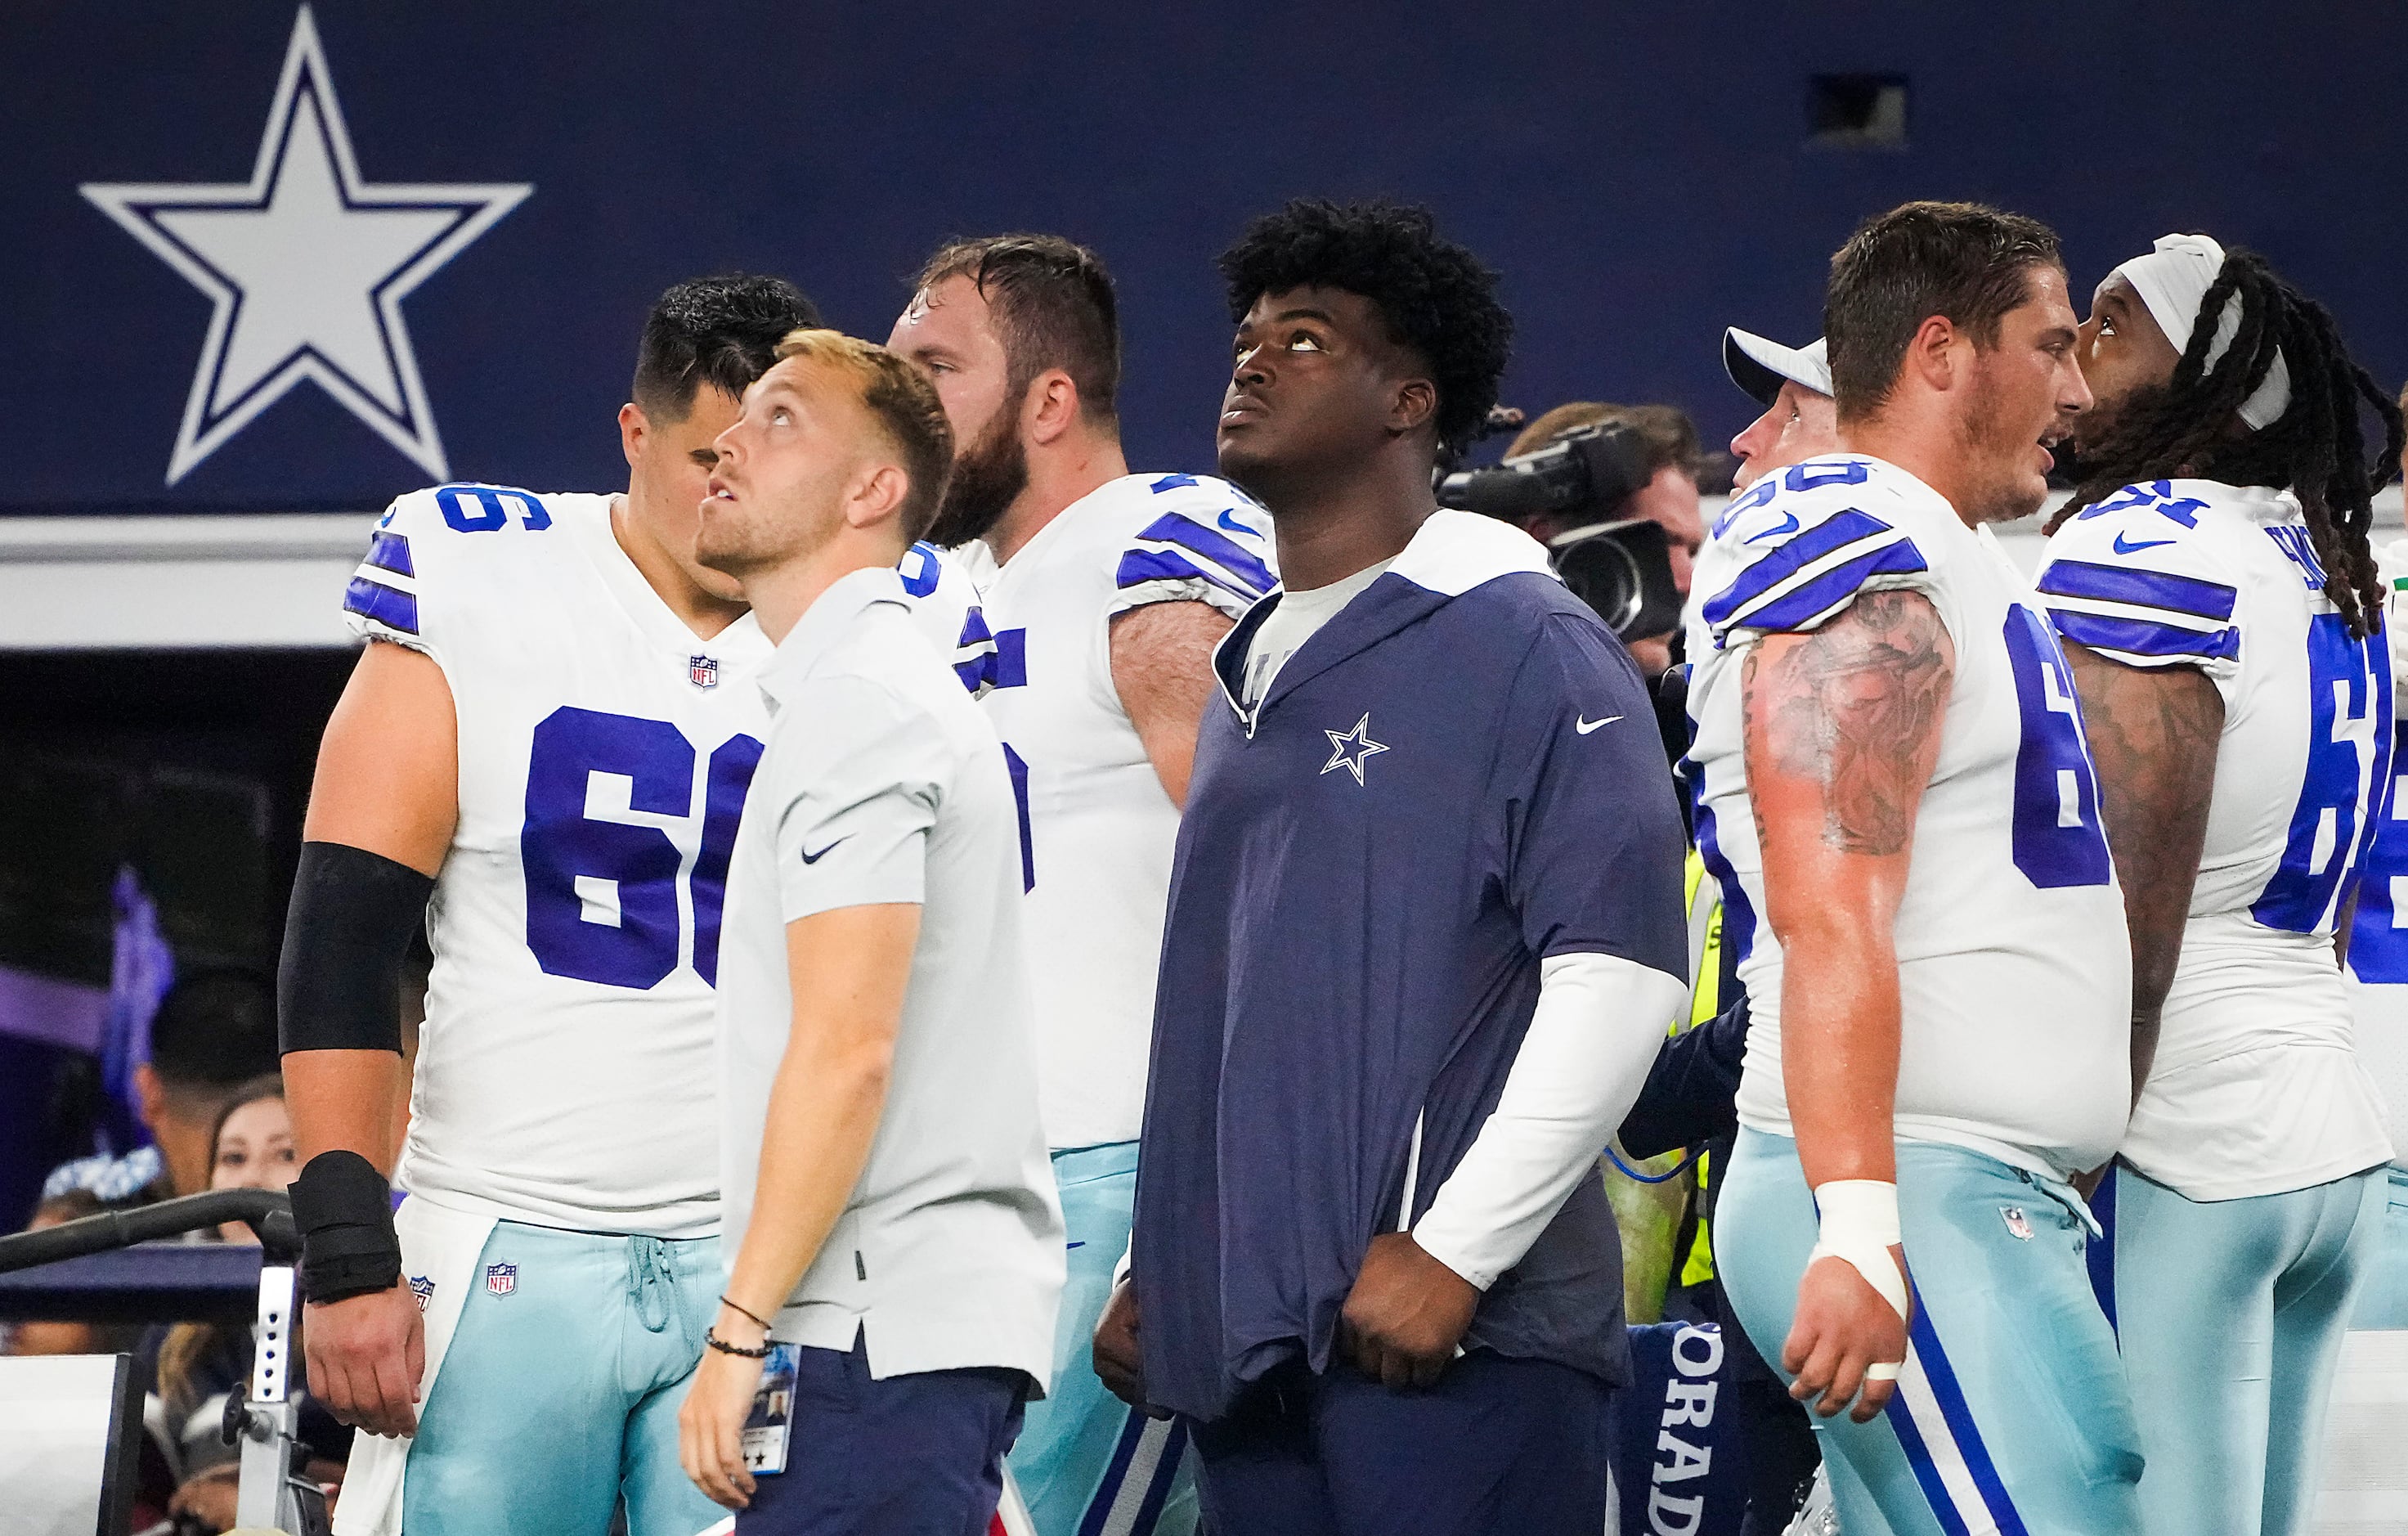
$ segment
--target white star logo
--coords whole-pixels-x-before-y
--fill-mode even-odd
[[[1369,756],[1390,750],[1387,746],[1370,739],[1368,728],[1369,716],[1367,711],[1348,732],[1324,729],[1333,747],[1333,754],[1321,771],[1324,775],[1342,767],[1351,772],[1359,786],[1365,782],[1364,765]]]
[[[249,184],[84,184],[81,194],[213,300],[215,308],[167,470],[172,486],[306,378],[314,381],[430,476],[449,479],[447,463],[399,307],[404,298],[532,192],[531,184],[365,184],[361,179],[311,13],[299,11]]]

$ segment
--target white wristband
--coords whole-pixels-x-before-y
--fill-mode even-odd
[[[1818,1240],[1809,1254],[1808,1264],[1824,1257],[1837,1257],[1851,1265],[1904,1320],[1910,1312],[1906,1281],[1889,1248],[1901,1242],[1896,1186],[1893,1183],[1865,1180],[1844,1180],[1824,1183],[1812,1191],[1821,1215]]]

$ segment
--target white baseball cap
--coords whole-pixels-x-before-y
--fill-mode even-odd
[[[1768,408],[1773,403],[1784,380],[1824,395],[1833,395],[1825,338],[1819,337],[1803,349],[1793,349],[1736,327],[1728,327],[1724,337],[1723,355],[1728,376],[1745,393]]]

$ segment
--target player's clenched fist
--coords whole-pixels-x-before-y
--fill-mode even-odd
[[[1340,1340],[1357,1369],[1392,1388],[1426,1388],[1436,1384],[1471,1321],[1482,1292],[1420,1247],[1407,1232],[1394,1232],[1373,1238],[1340,1315]]]
[[[1116,1285],[1099,1318],[1093,1337],[1092,1358],[1094,1371],[1109,1391],[1127,1404],[1157,1418],[1169,1416],[1146,1403],[1140,1347],[1138,1337],[1139,1305],[1134,1285],[1125,1278]]]
[[[415,1433],[417,1419],[415,1404],[424,1368],[423,1323],[412,1292],[398,1285],[334,1301],[309,1303],[304,1315],[303,1341],[309,1390],[338,1420],[379,1434],[404,1436]]]
[[[1858,1424],[1870,1421],[1885,1408],[1895,1391],[1897,1368],[1906,1356],[1908,1319],[1845,1258],[1827,1254],[1810,1263],[1800,1282],[1793,1326],[1782,1350],[1782,1367],[1795,1375],[1789,1395],[1802,1402],[1813,1400],[1815,1412],[1828,1418],[1855,1403],[1850,1417]],[[1901,1250],[1894,1244],[1886,1251],[1904,1277],[1905,1266]]]

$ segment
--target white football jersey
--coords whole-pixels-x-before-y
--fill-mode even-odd
[[[745,793],[766,739],[766,710],[752,676],[772,650],[750,613],[706,641],[670,611],[623,552],[609,525],[614,497],[462,484],[412,493],[391,505],[344,598],[353,633],[421,651],[442,666],[454,703],[459,739],[459,822],[428,910],[433,965],[397,1184],[439,1204],[538,1225],[676,1238],[710,1235],[718,1224],[713,998],[724,881]],[[906,559],[923,599],[958,599],[967,584],[948,565]],[[961,620],[937,610],[925,623],[957,631]]]
[[[1813,631],[1870,590],[1909,589],[1928,597],[1953,639],[1956,664],[1934,771],[1917,811],[1908,881],[1894,926],[1903,1013],[1894,1125],[1899,1139],[1957,1144],[2030,1170],[2062,1176],[2100,1165],[2117,1145],[2128,1100],[2129,956],[2121,901],[2098,812],[2098,790],[2069,670],[2037,597],[1987,531],[1967,528],[1945,499],[1908,472],[1867,455],[1834,453],[1770,474],[1719,515],[1695,570],[1696,609],[1688,631],[1699,851],[1725,888],[1724,941],[1735,947],[1754,1013],[1738,1107],[1744,1125],[1792,1135],[1781,1067],[1782,951],[1763,913],[1764,880],[1742,762],[1741,675],[1746,649],[1765,635]]]
[[[2356,1013],[2356,1051],[2385,1102],[2394,1163],[2408,1166],[2408,796],[2401,795],[2399,780],[2408,762],[2401,750],[2408,725],[2401,691],[2408,686],[2408,538],[2380,551],[2380,564],[2386,594],[2386,632],[2392,666],[2395,699],[2391,780],[2376,819],[2376,835],[2365,858],[2348,948],[2348,986]]]
[[[1020,801],[1028,955],[1039,1046],[1040,1100],[1050,1146],[1060,1149],[1136,1140],[1141,1125],[1163,923],[1179,818],[1121,701],[1111,672],[1110,628],[1114,615],[1154,602],[1203,601],[1235,619],[1275,584],[1268,515],[1235,488],[1210,477],[1133,474],[1106,483],[1055,516],[988,580],[957,670],[981,697],[1000,738]]]
[[[2201,863],[2153,1065],[2121,1151],[2136,1169],[2197,1200],[2217,1200],[2296,1190],[2382,1164],[2391,1156],[2379,1100],[2352,1048],[2353,1020],[2332,941],[2388,787],[2393,713],[2390,654],[2383,639],[2354,639],[2330,598],[2298,502],[2286,491],[2174,479],[2130,486],[2076,515],[2050,540],[2036,583],[2060,637],[2126,667],[2196,667],[2216,684],[2225,711]]]

